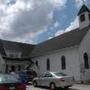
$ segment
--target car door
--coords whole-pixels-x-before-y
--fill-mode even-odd
[[[42,75],[38,77],[37,82],[39,86],[43,86],[44,84],[44,75]]]
[[[48,74],[44,73],[44,74],[38,77],[38,85],[41,86],[47,86],[48,76]]]
[[[43,86],[49,86],[50,83],[53,77],[51,73],[49,73],[49,72],[45,74],[42,81]]]

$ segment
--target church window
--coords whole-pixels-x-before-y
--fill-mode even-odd
[[[89,21],[90,19],[90,13],[89,15]]]
[[[11,71],[14,71],[14,73],[16,69],[14,65],[11,66]]]
[[[48,57],[47,62],[46,66],[47,64],[47,70],[50,70],[50,59]]]
[[[61,59],[61,66],[62,70],[66,69],[66,60],[65,56],[62,56]]]
[[[85,21],[85,15],[83,13],[80,17],[80,21],[82,22]]]
[[[22,66],[18,65],[18,71],[21,71],[21,67]]]
[[[38,68],[38,61],[36,61],[36,65]]]
[[[85,52],[83,56],[84,60],[84,65],[85,69],[89,69],[89,65],[88,56],[87,52],[86,54]]]
[[[6,69],[5,71],[7,74],[8,70],[8,65],[6,65]]]

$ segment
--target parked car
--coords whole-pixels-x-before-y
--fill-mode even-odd
[[[10,74],[6,74],[0,73],[0,90],[26,90],[26,85],[22,83],[21,82],[21,81],[14,77],[14,76]]]
[[[28,82],[28,77],[26,73],[24,72],[19,72],[17,73],[19,77],[19,78],[23,84],[24,83],[27,84]]]
[[[65,88],[67,88],[73,85],[74,83],[74,78],[75,77],[69,76],[61,72],[47,72],[42,75],[33,79],[33,83],[34,87],[39,86],[45,86],[50,87],[51,90],[53,90],[58,87]]]
[[[37,77],[37,73],[33,70],[25,70],[22,72],[26,73],[28,81],[28,82],[33,80],[33,78]]]

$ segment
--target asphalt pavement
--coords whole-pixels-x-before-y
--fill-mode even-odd
[[[56,90],[90,90],[90,85],[76,84],[78,85],[75,85],[71,87],[68,89],[63,89],[59,88]],[[50,90],[50,89],[43,87],[33,87],[32,85],[28,85],[27,88],[27,90]]]

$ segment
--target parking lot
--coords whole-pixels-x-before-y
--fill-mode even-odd
[[[56,90],[90,90],[90,85],[86,85],[78,84],[79,85],[75,85],[68,89],[62,89],[60,88]],[[32,85],[28,85],[27,88],[27,90],[50,90],[48,88],[40,87],[36,87],[35,89]]]

